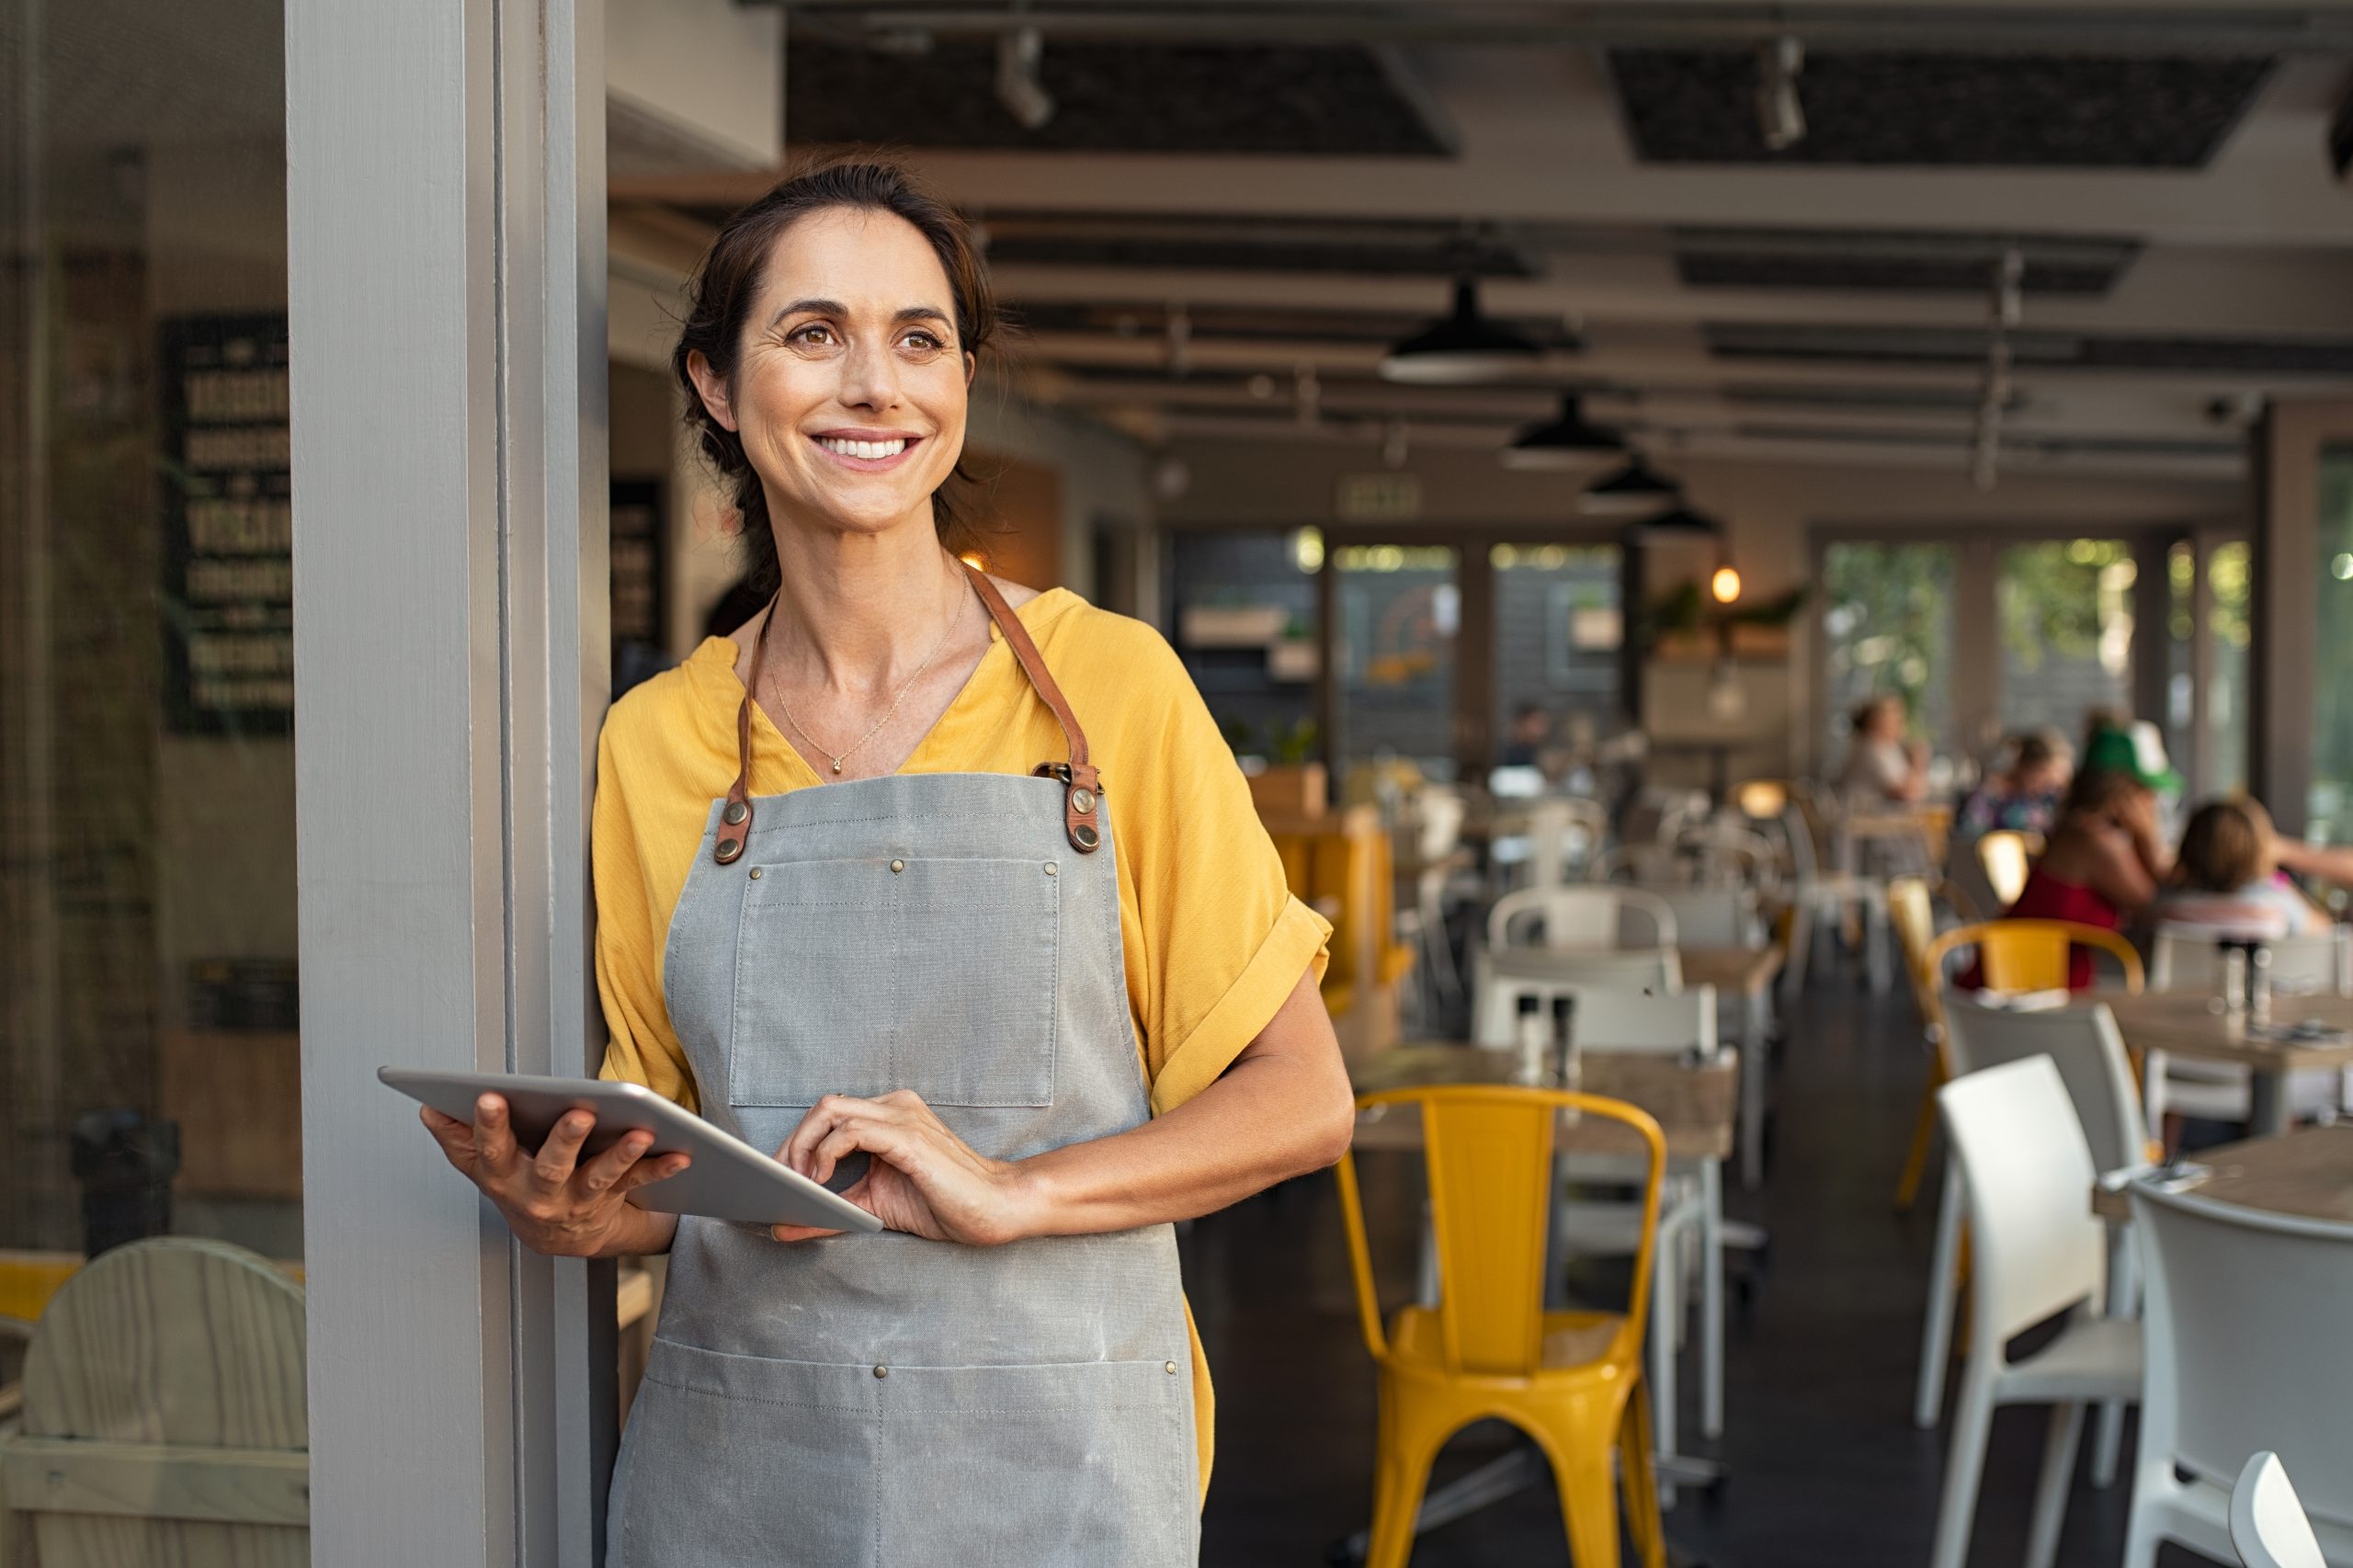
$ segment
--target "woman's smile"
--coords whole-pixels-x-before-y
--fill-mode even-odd
[[[925,439],[910,433],[858,429],[831,429],[812,435],[811,440],[841,466],[856,472],[886,472],[904,463]]]

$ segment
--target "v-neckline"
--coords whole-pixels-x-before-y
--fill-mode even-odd
[[[742,648],[732,634],[721,638],[736,654],[729,659],[726,673],[735,690],[731,710],[749,696],[756,724],[779,744],[790,762],[805,778],[794,787],[824,787],[900,777],[925,770],[913,767],[933,749],[942,731],[969,699],[983,670],[1001,652],[1012,657],[1002,630],[983,608],[989,642],[952,696],[894,769],[858,778],[827,778],[785,734],[765,705],[736,672]],[[1027,625],[1026,611],[1063,590],[1047,588],[1010,610]]]

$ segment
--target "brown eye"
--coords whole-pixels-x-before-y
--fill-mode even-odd
[[[829,345],[835,340],[833,331],[830,326],[821,323],[813,323],[799,328],[788,335],[787,342],[819,347]]]

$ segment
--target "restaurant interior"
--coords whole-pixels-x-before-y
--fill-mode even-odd
[[[1148,621],[1174,646],[1231,748],[1296,894],[1333,926],[1323,992],[1360,1100],[1349,1159],[1180,1228],[1187,1294],[1219,1392],[1205,1564],[2250,1565],[2353,1564],[2353,1364],[2339,1343],[2353,1264],[2353,8],[2178,1],[605,0],[604,214],[612,693],[744,620],[744,570],[723,488],[691,448],[671,366],[682,290],[722,221],[809,156],[886,152],[967,217],[1015,330],[972,405],[988,570]],[[308,1503],[36,1484],[74,1402],[55,1380],[114,1289],[87,1260],[160,1234],[244,1248],[301,1366],[305,1120],[298,910],[287,246],[285,7],[277,0],[22,0],[0,28],[0,1563],[307,1562]],[[619,1271],[618,1409],[642,1372],[664,1284],[659,1258]],[[299,1478],[303,1442],[284,1435],[163,1440]],[[108,1555],[122,1515],[150,1530],[148,1556]]]

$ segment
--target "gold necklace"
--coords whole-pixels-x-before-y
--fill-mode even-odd
[[[961,619],[961,600],[954,606],[938,639],[880,718],[847,749],[836,755],[814,737],[793,714],[784,698],[781,680],[771,674],[772,691],[779,709],[791,729],[830,760],[832,774],[841,774],[846,760],[865,745],[893,717],[915,685],[936,658]]]

